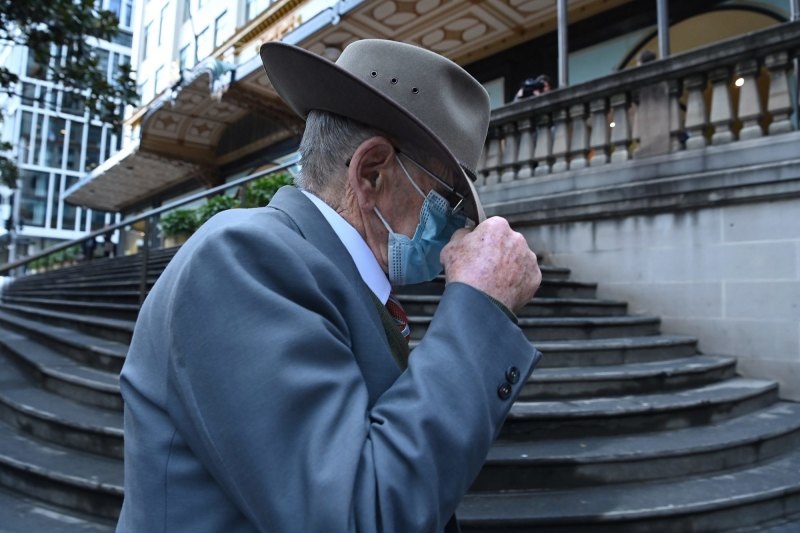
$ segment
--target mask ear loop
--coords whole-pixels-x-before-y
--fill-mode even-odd
[[[420,195],[424,199],[426,196],[421,189],[412,178],[402,161],[397,153],[395,155],[397,161],[404,173],[407,178],[411,183],[415,189]]]

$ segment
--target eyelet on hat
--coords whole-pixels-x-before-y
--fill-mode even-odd
[[[378,75],[376,71],[372,71],[370,74],[370,76],[374,78],[374,77],[378,77],[376,76]]]
[[[391,84],[397,84],[398,81],[397,78],[393,78],[390,80]]]
[[[416,87],[412,87],[411,91],[413,94],[417,94],[419,93],[419,89]]]

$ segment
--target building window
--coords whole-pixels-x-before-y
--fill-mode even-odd
[[[212,36],[210,31],[208,27],[206,27],[198,34],[196,38],[197,46],[197,57],[202,60],[211,55],[213,43],[212,42]]]
[[[163,65],[157,68],[154,75],[154,90],[156,95],[160,93],[162,89],[163,77]]]
[[[69,90],[64,90],[62,93],[61,108],[62,113],[80,116],[83,116],[86,108],[83,96],[77,92]]]
[[[164,31],[165,21],[167,14],[167,10],[169,6],[169,2],[163,6],[161,10],[160,15],[158,30],[158,45],[160,46],[162,43],[162,39],[164,35]]]
[[[82,122],[70,121],[69,136],[67,154],[67,162],[66,167],[68,170],[81,171],[83,137],[84,125]]]
[[[67,230],[76,230],[77,212],[77,208],[67,203],[63,202],[63,190],[61,199],[63,207],[63,211],[61,221],[61,228]],[[78,177],[69,176],[65,176],[65,181],[64,190],[66,190],[73,186],[78,181]]]
[[[123,20],[122,19],[121,12],[121,0],[108,0],[106,9],[114,13],[119,21]]]
[[[191,1],[189,0],[184,0],[183,7],[183,9],[182,22],[186,22],[190,19],[192,15],[191,10]]]
[[[145,26],[142,38],[141,49],[141,58],[142,60],[146,59],[148,53],[149,39],[152,22]]]
[[[66,121],[61,118],[50,117],[49,121],[45,151],[45,158],[44,165],[60,169],[64,160],[64,147],[66,136]]]
[[[24,169],[20,169],[20,176],[22,184],[20,210],[20,218],[23,225],[44,227],[47,207],[47,200],[50,177],[48,173]]]
[[[90,171],[99,165],[101,161],[101,145],[103,136],[101,126],[90,125],[89,128],[87,138],[85,167],[86,171]]]
[[[133,10],[133,0],[124,0],[121,21],[122,26],[129,28],[131,27]]]
[[[230,27],[228,23],[229,18],[226,10],[224,12],[215,19],[214,28],[214,49],[218,48],[230,35]]]
[[[45,80],[47,77],[47,62],[41,62],[37,61],[32,51],[28,50],[27,56],[28,56],[26,71],[26,76],[30,78]]]
[[[245,13],[246,21],[250,21],[268,8],[275,0],[246,0]]]
[[[189,46],[191,46],[187,44],[180,49],[179,56],[179,69],[181,72],[187,68]]]

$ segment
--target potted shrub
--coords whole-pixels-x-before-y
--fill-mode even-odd
[[[293,185],[293,180],[288,173],[278,173],[260,178],[248,184],[246,194],[246,207],[264,207],[271,201],[272,197],[279,188],[285,185]]]
[[[197,213],[198,223],[198,227],[215,215],[220,212],[229,209],[239,207],[239,202],[237,198],[223,194],[209,198],[205,204],[198,208]]]
[[[165,238],[164,243],[164,247],[173,247],[184,243],[199,226],[197,216],[194,210],[188,209],[177,209],[161,217],[160,224],[161,230]]]

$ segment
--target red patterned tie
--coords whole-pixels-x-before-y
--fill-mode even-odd
[[[385,305],[390,314],[394,319],[401,333],[408,343],[410,339],[410,330],[409,319],[396,296],[392,293],[390,293],[389,298]]]

